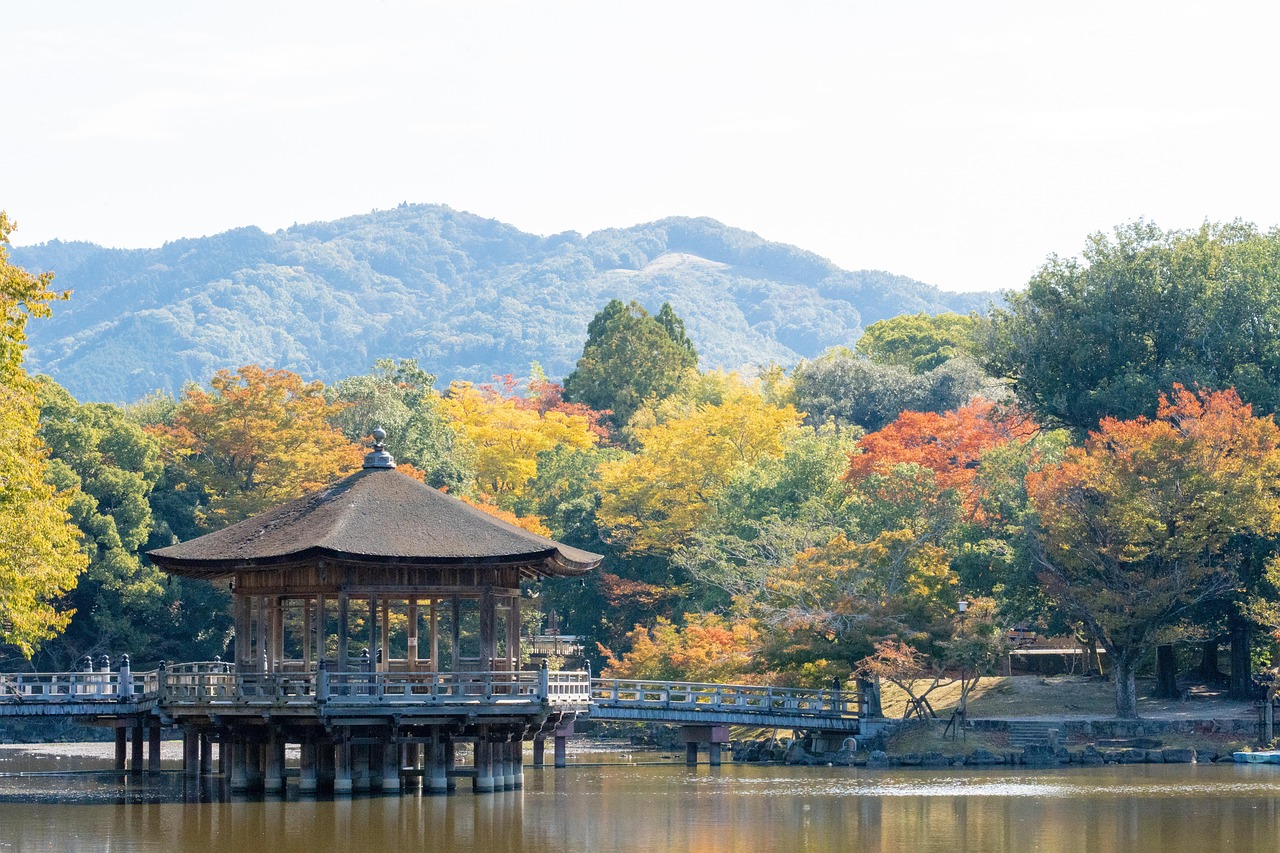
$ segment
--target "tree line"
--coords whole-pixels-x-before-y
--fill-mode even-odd
[[[285,371],[250,364],[173,395],[158,393],[126,406],[80,403],[48,377],[27,377],[22,365],[25,322],[43,316],[58,297],[48,276],[32,276],[0,259],[5,307],[0,363],[4,441],[0,454],[0,641],[39,669],[70,668],[86,655],[127,651],[138,661],[207,659],[226,650],[231,630],[224,587],[162,576],[144,552],[225,526],[332,481],[359,467],[372,428],[382,425],[402,471],[529,529],[607,556],[603,568],[584,581],[545,581],[528,590],[541,613],[590,641],[600,663],[619,676],[826,685],[856,677],[898,680],[925,709],[918,677],[946,672],[968,686],[998,663],[1011,625],[1026,624],[1106,650],[1120,716],[1136,714],[1135,673],[1154,654],[1164,691],[1197,649],[1201,672],[1216,673],[1218,643],[1230,643],[1232,687],[1244,695],[1251,671],[1270,662],[1277,627],[1280,435],[1271,417],[1280,401],[1280,234],[1237,223],[1173,232],[1138,223],[1091,237],[1080,260],[1050,258],[1028,285],[990,315],[905,315],[871,324],[853,348],[837,347],[788,371],[775,366],[750,377],[698,368],[698,350],[669,304],[652,314],[636,302],[611,301],[592,320],[576,369],[559,385],[533,364],[527,376],[437,386],[439,380],[414,360],[378,360],[369,373],[324,385]]]

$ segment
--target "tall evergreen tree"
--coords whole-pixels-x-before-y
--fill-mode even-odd
[[[668,305],[664,305],[656,319],[635,301],[625,304],[616,299],[610,301],[591,321],[583,354],[565,384],[565,399],[599,410],[610,410],[614,425],[622,426],[647,399],[668,397],[678,388],[685,371],[697,365],[697,353],[685,332],[683,322]]]

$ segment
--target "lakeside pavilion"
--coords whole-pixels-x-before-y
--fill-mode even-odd
[[[282,788],[285,744],[301,745],[300,788],[308,792],[331,779],[336,792],[398,785],[402,777],[423,776],[427,791],[445,791],[456,775],[472,776],[477,791],[520,785],[521,741],[571,721],[591,700],[588,674],[521,670],[521,581],[581,575],[599,565],[601,557],[525,531],[396,471],[380,429],[361,470],[328,487],[211,534],[150,552],[149,557],[166,572],[189,578],[231,581],[235,659],[170,667],[164,709],[184,731],[186,766],[208,769],[213,741],[235,788]],[[473,744],[470,770],[456,767],[455,744]]]

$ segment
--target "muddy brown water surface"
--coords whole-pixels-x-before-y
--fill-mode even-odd
[[[736,765],[688,768],[672,753],[601,749],[577,751],[568,770],[526,768],[524,790],[475,796],[464,786],[453,796],[361,795],[346,799],[298,798],[292,782],[284,799],[228,795],[219,779],[189,779],[176,771],[177,744],[165,743],[165,773],[129,775],[112,771],[111,744],[0,747],[0,851],[219,851],[287,853],[297,851],[504,851],[609,853],[616,851],[983,851],[1015,853],[1030,851],[1280,851],[1280,766],[1146,765],[1087,768],[918,771]]]

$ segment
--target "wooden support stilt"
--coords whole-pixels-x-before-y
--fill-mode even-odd
[[[473,790],[477,793],[490,793],[494,791],[493,765],[493,744],[489,742],[485,734],[481,734],[477,739],[474,746],[474,763],[475,775],[473,779]]]
[[[130,771],[136,773],[142,772],[144,768],[144,729],[143,724],[139,721],[134,721],[132,728],[132,749],[130,763]]]
[[[399,748],[394,738],[388,738],[381,746],[382,757],[381,761],[382,767],[382,774],[381,787],[384,792],[395,793],[399,791],[401,782]]]
[[[352,755],[353,747],[350,741],[349,734],[344,732],[337,741],[335,745],[335,768],[334,791],[335,795],[350,794],[353,790],[352,767]]]
[[[448,736],[436,731],[427,746],[427,776],[425,790],[431,794],[445,794],[448,789],[448,780],[446,766]]]
[[[314,739],[308,737],[302,740],[300,752],[299,792],[307,794],[313,794],[317,791],[318,783],[318,774],[317,770],[318,754],[317,744]]]
[[[248,745],[241,734],[225,736],[222,742],[222,748],[225,752],[228,745],[227,738],[231,739],[231,774],[230,789],[234,792],[241,792],[247,790],[249,786],[248,765]]]
[[[152,720],[149,725],[148,734],[148,772],[161,772],[161,741],[162,729],[159,720]]]
[[[545,737],[537,736],[533,740],[532,759],[532,763],[535,768],[540,768],[544,766]]]
[[[515,789],[522,789],[524,782],[523,766],[524,761],[522,740],[516,740],[512,742],[513,774],[513,785]]]
[[[273,727],[266,742],[263,746],[264,756],[264,776],[263,783],[264,791],[271,793],[280,793],[284,787],[284,743],[282,735]]]
[[[187,775],[197,775],[199,771],[199,736],[196,730],[192,728],[184,728],[182,732],[182,739],[183,745],[182,756],[183,772]]]
[[[698,757],[698,741],[690,741],[686,743],[686,765],[692,767],[697,765]]]
[[[127,756],[127,745],[128,733],[126,728],[118,722],[115,731],[115,770],[122,771],[126,770]]]
[[[212,743],[208,733],[200,733],[198,736],[198,772],[202,775],[210,775],[212,771]]]

